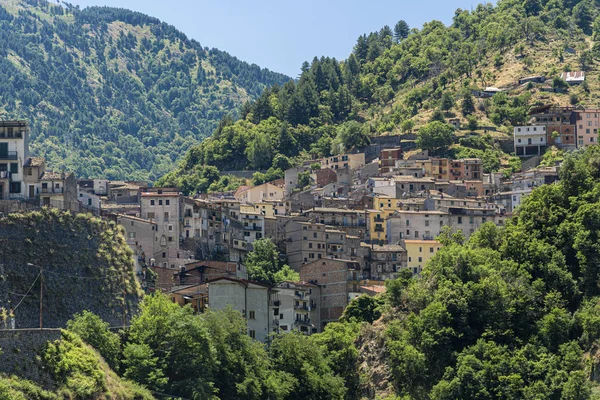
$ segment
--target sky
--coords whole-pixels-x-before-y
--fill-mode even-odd
[[[142,12],[173,25],[189,37],[195,39],[204,46],[223,50],[240,59],[294,77],[299,75],[302,62],[312,60],[314,56],[326,56],[346,60],[359,35],[378,30],[385,25],[394,26],[398,20],[404,19],[412,27],[421,27],[423,23],[436,19],[449,24],[457,8],[468,9],[474,8],[481,1],[455,0],[306,0],[302,2],[285,0],[69,0],[72,4],[84,7],[93,5],[120,7]]]

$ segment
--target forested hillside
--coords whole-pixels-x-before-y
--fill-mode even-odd
[[[70,322],[61,342],[49,346],[43,359],[56,372],[61,385],[80,398],[102,389],[101,374],[88,373],[100,368],[93,359],[80,358],[78,336],[96,349],[120,376],[155,391],[188,398],[219,399],[424,399],[552,399],[569,400],[598,399],[600,328],[600,148],[595,146],[565,158],[559,183],[538,188],[525,200],[517,216],[501,228],[487,222],[466,242],[462,233],[440,235],[444,246],[427,264],[421,276],[413,277],[409,269],[396,280],[387,280],[387,293],[376,297],[361,296],[350,303],[339,322],[327,324],[324,332],[307,336],[293,332],[274,336],[268,347],[252,340],[246,333],[244,317],[232,309],[194,315],[191,307],[180,307],[163,294],[147,296],[125,335],[112,334],[98,317],[86,312]],[[0,380],[0,390],[21,390],[23,383]],[[74,365],[70,370],[60,369],[64,365]],[[33,399],[50,398],[39,395]]]
[[[160,183],[179,185],[188,191],[221,189],[219,181],[211,188],[211,174],[203,166],[208,165],[223,169],[273,169],[271,177],[281,175],[280,169],[299,160],[347,151],[366,144],[372,136],[413,132],[421,134],[420,147],[453,157],[477,156],[483,158],[486,172],[519,168],[519,162],[500,150],[496,141],[512,137],[512,126],[527,122],[527,113],[532,106],[551,103],[563,105],[574,104],[596,106],[600,85],[596,61],[600,55],[600,35],[599,4],[591,0],[499,0],[497,5],[481,4],[472,11],[457,9],[450,27],[433,20],[419,29],[412,29],[402,20],[393,29],[387,26],[378,31],[359,37],[349,58],[343,61],[322,57],[303,65],[301,79],[265,91],[259,99],[244,106],[239,120],[226,117],[212,136],[190,150],[179,170],[164,178]],[[571,87],[559,78],[561,71],[587,70],[587,82],[579,87]],[[518,84],[518,79],[537,74],[547,76],[546,86],[564,89],[564,94],[540,91],[542,84]],[[475,98],[471,92],[488,86],[506,87],[507,91],[486,99]],[[446,123],[449,118],[459,118],[462,129],[453,133],[447,125],[428,125],[433,122]],[[432,132],[441,132],[432,142]]]
[[[222,51],[203,47],[169,25],[147,15],[122,9],[92,7],[81,10],[77,7],[57,5],[44,0],[0,0],[0,118],[28,119],[32,126],[32,152],[47,158],[51,167],[57,170],[63,166],[83,177],[106,177],[112,179],[156,179],[172,169],[176,161],[191,146],[214,130],[220,118],[229,113],[235,114],[241,104],[260,95],[265,87],[286,82],[291,78],[243,62]]]

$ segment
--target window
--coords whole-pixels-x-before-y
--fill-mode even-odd
[[[410,221],[408,220],[406,220],[406,225],[407,227],[410,226]]]
[[[256,319],[255,316],[255,311],[249,311],[249,319]]]
[[[314,259],[315,257],[314,258],[314,253],[309,253],[309,258]]]
[[[162,205],[163,203],[162,199],[161,201],[160,199],[158,202],[158,205]]]
[[[10,185],[10,193],[20,193],[21,191],[21,182],[11,182]]]
[[[155,200],[150,200],[150,205],[153,206],[155,205]]]
[[[10,172],[13,174],[18,174],[18,163],[11,163],[10,166]]]
[[[92,199],[88,199],[88,206],[92,206]]]
[[[165,212],[164,215],[164,220],[167,221],[168,221],[169,217],[169,212]]]
[[[430,253],[433,253],[434,252],[434,248],[432,247],[430,247]]]
[[[422,250],[422,247],[419,247],[419,251],[421,254]]]
[[[408,260],[410,262],[412,262],[412,257],[409,257]]]
[[[462,217],[458,217],[457,223],[460,224],[462,224]]]
[[[155,213],[153,212],[148,212],[147,215],[147,219],[154,219],[155,217]]]
[[[317,238],[317,234],[315,231],[313,234],[313,238]]]
[[[173,231],[173,226],[171,225],[169,225],[168,228],[169,231]]]
[[[425,220],[425,225],[427,228],[430,224],[430,221],[429,220]]]
[[[419,237],[419,233],[420,232],[416,231],[413,233],[415,234],[415,238],[418,238]]]
[[[136,232],[129,232],[128,236],[129,236],[130,239],[135,239],[136,235]]]
[[[255,330],[249,330],[249,336],[253,339],[257,338],[256,337],[256,333]]]
[[[48,186],[47,182],[43,182],[45,183],[42,183],[42,189],[47,189],[48,187]]]
[[[418,262],[421,263],[422,261],[422,257],[418,257]]]
[[[166,199],[168,200],[165,200],[165,205],[168,205],[166,206],[170,205],[170,200]]]
[[[161,238],[161,246],[166,246],[167,242],[167,240],[165,236],[163,235]]]
[[[168,239],[169,242],[172,242],[173,241],[173,237],[171,236],[169,236]]]
[[[162,252],[162,257],[165,258],[166,258],[166,252]],[[166,267],[166,262],[165,265]]]
[[[308,246],[311,250],[313,247],[313,243],[311,242],[309,242],[309,246]]]

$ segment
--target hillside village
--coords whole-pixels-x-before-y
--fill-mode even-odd
[[[240,186],[236,191],[185,196],[177,188],[148,186],[145,182],[126,182],[101,179],[76,179],[73,173],[47,171],[43,158],[29,156],[27,121],[4,121],[0,123],[0,158],[7,160],[2,165],[0,212],[4,214],[46,207],[97,215],[122,225],[133,253],[137,276],[146,292],[162,291],[181,305],[189,304],[198,312],[232,306],[244,315],[248,323],[248,335],[265,343],[272,332],[298,331],[308,335],[322,331],[329,322],[337,321],[350,301],[363,294],[376,295],[386,291],[385,281],[397,278],[403,269],[418,276],[442,246],[436,238],[441,234],[461,232],[466,239],[487,221],[501,227],[534,188],[557,181],[559,165],[535,167],[546,147],[551,144],[570,150],[598,143],[599,109],[549,107],[533,110],[528,125],[514,128],[514,151],[533,167],[508,176],[502,172],[485,174],[480,158],[452,159],[428,156],[427,151],[404,154],[401,145],[380,150],[378,157],[365,158],[365,153],[344,154],[306,162],[285,172],[285,178],[253,186]],[[291,268],[299,273],[300,281],[269,285],[249,280],[244,261],[256,242],[270,238]]]

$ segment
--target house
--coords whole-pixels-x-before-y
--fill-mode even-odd
[[[151,257],[156,259],[163,267],[174,268],[178,267],[182,263],[180,260],[179,245],[180,241],[179,190],[175,189],[146,189],[140,193],[140,206],[141,218],[156,223],[155,254]]]
[[[189,305],[194,309],[195,313],[203,312],[208,306],[208,285],[204,283],[205,284],[196,284],[183,287],[179,287],[166,293],[174,303],[176,303],[183,307],[184,306]]]
[[[348,168],[353,170],[358,169],[365,165],[365,153],[359,153],[357,154],[345,154],[333,156],[321,159],[317,161],[321,164],[321,168],[329,168],[335,170],[342,168]]]
[[[547,138],[546,140],[548,145],[554,144],[564,148],[570,148],[574,149],[576,146],[576,118],[573,107],[556,107],[550,104],[533,108],[530,112],[531,117],[530,124],[535,125],[542,125],[546,127]]]
[[[420,274],[427,263],[441,248],[441,243],[434,240],[412,240],[404,240],[402,244],[406,250],[407,254],[407,267],[415,274]]]
[[[270,300],[272,292],[269,286],[256,282],[230,277],[223,277],[208,281],[208,301],[209,309],[216,310],[222,310],[229,306],[235,310],[240,312],[247,322],[247,332],[250,337],[262,343],[266,343],[270,334],[275,327],[273,321],[273,309],[276,308]]]
[[[520,157],[524,157],[540,155],[545,151],[547,143],[547,131],[546,126],[540,125],[530,125],[528,126],[518,126],[514,128],[514,144],[515,154]]]
[[[562,72],[560,78],[565,81],[571,85],[576,85],[581,84],[585,81],[586,77],[585,71],[575,71],[571,72]]]
[[[156,240],[157,226],[155,222],[127,215],[118,215],[115,221],[124,228],[127,244],[132,249],[134,262],[136,268],[136,272],[141,272],[143,266],[151,264],[151,259],[154,258],[158,249],[158,244]]]
[[[481,180],[483,175],[483,164],[481,159],[477,158],[469,158],[465,159],[450,160],[450,175],[452,180]]]
[[[320,316],[320,286],[304,282],[293,282],[285,281],[272,288],[271,303],[273,310],[273,325],[277,333],[283,333],[295,331],[307,335],[319,332],[321,327]]]
[[[392,171],[396,164],[396,161],[402,160],[403,156],[403,152],[402,148],[394,148],[392,149],[384,149],[380,151],[379,171],[381,174],[386,173]]]
[[[298,221],[293,220],[288,223],[286,227],[286,251],[289,266],[296,271],[300,271],[301,266],[303,265],[325,257],[326,251],[326,247],[325,232],[326,228],[324,224]]]
[[[448,124],[452,126],[455,130],[460,130],[460,118],[451,118],[448,120]]]
[[[518,82],[520,86],[521,85],[522,85],[529,82],[536,83],[543,83],[547,80],[546,79],[544,76],[530,76],[528,77],[520,78]]]
[[[387,279],[395,279],[402,268],[407,268],[407,251],[402,245],[372,245],[370,248],[370,257],[369,262],[370,268],[370,279],[384,281]]]
[[[258,203],[266,201],[280,201],[284,200],[285,190],[282,185],[276,185],[270,182],[269,182],[252,187],[241,186],[234,195],[234,198],[241,203]]]
[[[575,116],[576,124],[577,148],[598,144],[598,133],[600,118],[600,109],[594,108],[595,109],[588,108],[590,109],[574,109],[573,112]]]
[[[27,190],[23,184],[23,166],[29,159],[29,152],[28,143],[29,129],[27,121],[0,121],[0,199],[14,199],[26,197]]]
[[[320,306],[320,312],[321,326],[318,328],[322,331],[327,323],[337,321],[342,314],[345,308],[352,297],[360,295],[359,283],[362,277],[360,271],[360,267],[358,263],[353,261],[343,260],[321,259],[301,266],[300,271],[300,276],[301,280],[319,286],[321,291]]]

